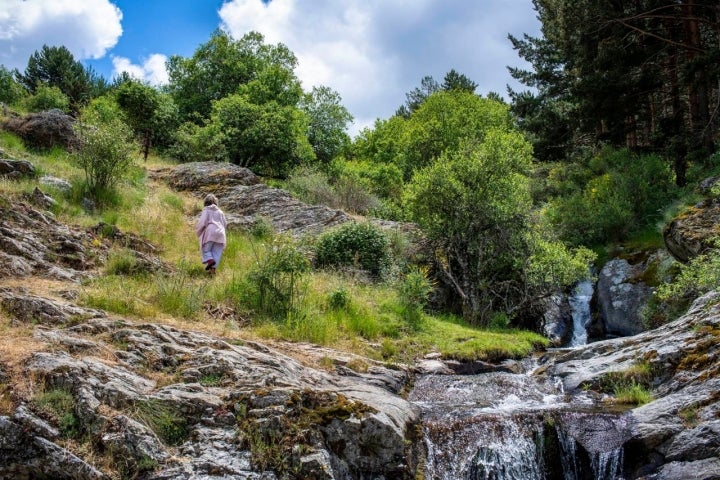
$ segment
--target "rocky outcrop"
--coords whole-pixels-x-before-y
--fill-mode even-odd
[[[24,177],[32,177],[36,175],[35,169],[31,162],[24,160],[0,159],[0,177],[3,177],[11,179],[18,179]]]
[[[664,241],[667,249],[676,259],[682,262],[686,262],[707,250],[714,247],[713,238],[720,236],[720,198],[710,198],[697,204],[670,222],[665,228],[663,232]]]
[[[264,184],[248,169],[231,164],[218,162],[198,162],[180,165],[169,171],[156,172],[153,177],[163,179],[174,189],[194,192],[200,195],[211,193],[217,195],[231,227],[250,229],[254,227],[259,219],[269,222],[275,232],[294,235],[316,234],[328,228],[351,220],[350,216],[341,211],[318,205],[308,205],[296,199],[286,191],[270,187]]]
[[[561,355],[551,361],[546,373],[561,377],[566,390],[575,390],[585,385],[593,388],[619,372],[629,371],[639,364],[652,373],[653,378],[650,384],[655,400],[631,411],[636,425],[633,438],[626,443],[626,471],[631,473],[630,478],[702,478],[718,478],[714,476],[679,477],[676,472],[702,471],[706,473],[717,470],[717,454],[720,444],[717,419],[720,414],[720,310],[720,292],[712,292],[696,300],[686,315],[671,323],[632,337],[600,341]]]
[[[567,344],[573,333],[573,323],[571,307],[565,294],[558,293],[549,297],[543,301],[542,327],[544,335],[549,339],[552,345],[559,346]]]
[[[173,479],[209,478],[216,474],[229,479],[271,478],[384,479],[414,478],[415,466],[407,463],[407,444],[418,416],[417,409],[398,394],[408,381],[408,373],[401,369],[392,370],[368,359],[363,360],[365,367],[357,371],[341,365],[352,365],[346,355],[322,348],[323,358],[338,357],[335,371],[317,370],[275,350],[253,342],[229,343],[216,337],[157,324],[137,324],[23,291],[4,291],[5,299],[16,299],[6,312],[19,322],[32,317],[38,325],[34,336],[49,347],[34,354],[22,373],[42,383],[45,394],[61,392],[72,400],[70,413],[49,412],[38,398],[18,398],[14,415],[0,418],[0,478],[36,478],[39,472],[51,472],[52,478],[107,478],[101,467],[113,464],[126,478]],[[61,439],[72,438],[94,452],[83,461]],[[307,348],[304,358],[320,354],[318,347],[295,345],[295,349]],[[28,429],[27,423],[43,427]],[[27,453],[24,444],[33,446]]]
[[[75,121],[73,117],[55,109],[46,111],[28,114],[22,117],[10,117],[2,123],[2,128],[16,134],[24,140],[26,145],[35,148],[50,148],[56,146],[60,146],[67,149],[73,148],[77,143],[77,138],[74,132],[73,125]]]
[[[193,162],[180,165],[171,169],[157,170],[150,175],[154,178],[165,181],[171,188],[181,191],[187,191],[205,194],[216,192],[223,187],[230,187],[238,185],[250,186],[260,184],[260,180],[251,170],[234,164],[223,162]]]
[[[100,224],[87,230],[59,223],[46,209],[55,201],[37,188],[28,198],[31,203],[15,200],[0,196],[0,278],[13,277],[26,277],[37,275],[60,280],[78,281],[89,276],[93,270],[105,263],[112,247],[125,248],[135,257],[135,265],[137,269],[145,271],[169,271],[170,267],[160,260],[156,247],[136,235],[120,232],[115,226]]]
[[[98,257],[91,253],[93,236],[82,230],[59,223],[48,213],[29,204],[0,197],[0,278],[9,276],[13,277],[35,275],[41,275],[57,279],[78,280],[86,276],[86,272],[98,265]]]

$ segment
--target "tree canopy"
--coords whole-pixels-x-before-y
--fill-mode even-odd
[[[716,2],[706,0],[611,2],[592,0],[533,0],[542,24],[542,37],[510,38],[518,53],[532,65],[532,71],[510,69],[513,76],[528,86],[538,89],[536,94],[511,92],[515,112],[520,116],[522,126],[533,133],[539,147],[538,154],[545,159],[563,159],[571,146],[585,139],[639,150],[648,149],[665,152],[673,159],[676,181],[680,186],[685,183],[688,157],[692,152],[713,150],[713,138],[720,121],[712,111],[719,97],[720,11]]]

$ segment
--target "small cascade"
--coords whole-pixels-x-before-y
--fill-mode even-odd
[[[591,311],[590,306],[594,288],[592,280],[584,280],[576,285],[572,295],[569,299],[573,322],[573,335],[568,344],[569,347],[575,347],[587,344],[587,332],[586,328],[591,318]]]
[[[462,376],[444,375],[426,376],[418,379],[408,398],[422,409],[424,439],[427,453],[425,478],[436,480],[466,479],[472,480],[620,480],[622,476],[623,445],[631,436],[631,416],[598,412],[590,399],[582,394],[573,396],[563,394],[551,379],[540,379],[532,375],[495,372]]]

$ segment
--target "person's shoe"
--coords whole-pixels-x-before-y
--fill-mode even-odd
[[[205,270],[210,270],[216,263],[214,259],[209,259],[211,260],[208,260],[206,265]]]
[[[214,268],[210,268],[208,271],[211,276],[214,276],[216,273],[216,268],[212,267]]]

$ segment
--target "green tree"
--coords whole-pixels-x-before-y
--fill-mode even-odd
[[[25,91],[21,85],[17,82],[15,78],[17,71],[9,71],[4,65],[0,65],[0,102],[8,104],[14,104],[24,97]]]
[[[407,118],[432,94],[440,90],[441,89],[440,85],[433,77],[428,75],[422,78],[420,87],[415,88],[406,94],[406,102],[397,110],[396,115]]]
[[[430,164],[446,151],[455,151],[463,140],[480,140],[489,129],[494,128],[508,130],[513,125],[508,106],[499,102],[482,98],[464,91],[440,91],[429,96],[407,121],[404,138],[405,160],[404,171],[407,179],[416,170]]]
[[[442,90],[448,91],[458,90],[470,93],[474,93],[477,88],[477,84],[465,75],[460,73],[453,69],[452,69],[444,76],[443,83],[441,86]]]
[[[698,0],[665,1],[661,0],[642,0],[631,2],[602,2],[595,0],[533,0],[542,24],[542,38],[511,39],[519,54],[531,63],[533,71],[511,70],[514,77],[537,90],[537,95],[523,94],[516,98],[516,111],[524,127],[536,134],[538,139],[551,138],[547,146],[556,148],[555,153],[544,148],[538,151],[561,158],[560,152],[576,143],[576,139],[586,137],[585,143],[603,143],[618,147],[627,146],[636,151],[662,151],[672,158],[677,185],[684,185],[689,159],[694,152],[701,153],[714,149],[713,143],[720,121],[711,112],[720,97],[718,59],[720,55],[720,13],[715,3]]]
[[[270,102],[260,105],[252,103],[244,95],[230,95],[214,103],[209,127],[216,130],[231,162],[253,169],[263,174],[284,177],[294,165],[313,161],[315,157],[306,135],[307,129],[307,118],[300,110],[291,106],[282,106],[275,102]]]
[[[238,40],[232,39],[228,33],[218,30],[213,33],[209,41],[199,47],[189,59],[177,55],[171,56],[167,63],[169,79],[168,91],[173,97],[178,107],[181,121],[207,119],[211,113],[212,103],[238,91],[239,87],[259,78],[265,78],[258,86],[272,86],[272,77],[282,72],[282,80],[279,91],[283,94],[287,93],[285,87],[293,87],[288,79],[293,78],[297,60],[293,53],[283,44],[265,45],[263,35],[257,32],[250,32]],[[273,100],[283,103],[280,97]],[[267,71],[273,74],[262,75]]]
[[[530,303],[551,292],[557,285],[537,280],[545,277],[536,272],[546,271],[547,257],[562,259],[562,254],[542,255],[532,221],[528,174],[531,164],[532,148],[519,132],[490,127],[482,136],[465,142],[456,150],[446,153],[437,161],[417,172],[406,189],[404,201],[411,218],[418,223],[427,235],[435,253],[435,267],[439,280],[454,294],[466,319],[477,324],[487,324],[495,311],[511,316],[516,315]],[[561,279],[565,283],[576,280],[578,276],[570,274]],[[555,249],[563,250],[562,244],[553,244]],[[566,258],[576,258],[570,254]]]
[[[29,111],[36,112],[54,109],[58,109],[68,114],[69,108],[69,99],[60,89],[54,86],[41,85],[36,89],[34,94],[25,98],[24,104]]]
[[[88,102],[92,98],[93,87],[91,75],[85,69],[81,63],[75,60],[71,52],[65,46],[55,47],[43,45],[42,49],[33,53],[28,60],[28,64],[23,74],[18,74],[18,80],[30,93],[35,93],[38,88],[44,85],[58,88],[70,99],[70,107],[75,111],[79,111],[80,107]]]
[[[142,138],[144,160],[147,160],[150,146],[155,117],[157,111],[160,103],[159,93],[152,87],[137,80],[131,80],[123,83],[117,88],[116,95],[118,104],[125,112],[128,123],[133,129],[136,135]]]
[[[305,95],[300,105],[300,109],[306,114],[309,120],[308,138],[318,160],[323,163],[328,163],[350,143],[350,139],[346,132],[348,123],[353,121],[353,117],[341,103],[341,98],[339,94],[328,87],[314,87],[310,93]]]

